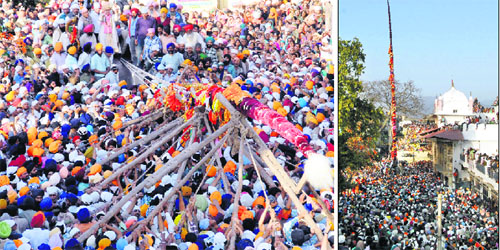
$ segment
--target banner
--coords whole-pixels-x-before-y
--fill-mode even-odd
[[[226,6],[230,9],[233,9],[240,8],[244,6],[251,6],[259,3],[262,1],[256,0],[247,0],[243,1],[239,0],[227,0],[228,6]]]
[[[173,1],[169,1],[169,3],[174,3],[179,4],[183,6],[183,12],[191,12],[195,11],[200,12],[205,11],[209,11],[213,10],[217,8],[217,0],[175,0]]]

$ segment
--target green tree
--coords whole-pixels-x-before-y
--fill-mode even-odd
[[[373,103],[362,97],[363,89],[363,83],[359,78],[363,72],[364,68],[365,55],[363,51],[361,42],[356,37],[351,41],[339,39],[339,82],[338,87],[339,95],[339,134],[338,138],[339,166],[340,171],[339,178],[339,185],[341,189],[350,188],[350,179],[343,174],[347,168],[355,170],[367,165],[376,157],[376,143],[380,135],[379,128],[383,119],[383,112],[381,108],[377,108]]]

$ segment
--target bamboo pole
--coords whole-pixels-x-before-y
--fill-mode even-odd
[[[241,124],[246,127],[251,136],[257,144],[258,148],[258,152],[263,160],[275,175],[285,191],[289,196],[299,212],[304,214],[304,219],[310,228],[314,230],[315,235],[317,236],[319,241],[323,240],[323,235],[320,229],[312,217],[302,204],[299,199],[296,195],[294,191],[296,186],[293,180],[284,172],[282,167],[277,161],[273,154],[262,140],[250,126],[246,121],[239,119]],[[232,116],[239,113],[224,96],[220,92],[216,96],[219,101],[229,110]]]
[[[224,189],[225,193],[230,193],[230,192],[229,185],[230,187],[229,181],[227,178],[227,177],[223,171],[223,167],[221,161],[219,157],[216,157],[216,161],[219,167],[222,171],[222,178],[224,186]],[[203,116],[203,120],[208,132],[211,134],[212,133],[212,129],[206,117],[207,116]],[[216,143],[212,142],[211,142],[211,146],[214,147]]]
[[[106,164],[117,157],[121,154],[129,150],[129,149],[134,148],[139,145],[143,145],[150,142],[151,141],[165,132],[169,130],[182,124],[182,122],[183,118],[178,118],[170,123],[161,128],[160,128],[156,131],[153,132],[145,137],[131,143],[120,148],[116,151],[110,156],[98,163],[102,164]]]
[[[206,161],[216,153],[218,149],[222,147],[224,143],[230,135],[232,129],[229,129],[227,133],[222,140],[217,143],[189,172],[173,187],[170,190],[167,196],[163,198],[163,199],[148,216],[145,220],[147,223],[153,219],[155,215],[157,215],[161,211],[165,204],[167,204],[178,191],[192,176],[198,169],[204,165]],[[132,237],[133,233],[127,238],[128,242]]]
[[[276,185],[272,179],[272,178],[264,168],[261,164],[264,164],[260,158],[254,152],[245,151],[245,156],[249,159],[251,159],[252,156],[255,160],[255,165],[264,182],[268,185],[269,188],[274,187],[276,187]],[[259,161],[260,159],[260,163]]]
[[[240,133],[241,135],[240,139],[238,161],[239,161],[238,174],[238,188],[237,188],[234,200],[233,207],[233,211],[231,219],[231,229],[229,230],[233,230],[233,235],[232,233],[229,245],[229,249],[235,249],[236,234],[234,225],[236,222],[238,218],[238,214],[239,208],[238,210],[239,205],[240,197],[242,191],[243,173],[243,160],[244,142],[246,137],[247,131],[246,132],[247,129],[244,130],[240,129]]]
[[[220,136],[225,132],[231,127],[234,126],[234,121],[230,121],[229,123],[220,128],[213,134],[200,143],[195,143],[191,145],[185,149],[178,155],[171,160],[163,167],[158,170],[156,174],[150,176],[140,183],[111,208],[101,220],[95,224],[84,233],[79,236],[78,241],[82,242],[97,231],[102,223],[106,223],[114,216],[119,212],[120,212],[122,207],[138,193],[146,187],[150,187],[160,180],[163,176],[167,174],[179,165],[183,161],[191,156],[195,152],[208,145],[210,141]]]
[[[188,162],[189,158],[182,162],[180,169],[179,167],[176,183],[179,183],[185,170],[187,162]],[[198,131],[195,132],[191,131],[192,133],[190,137],[190,139],[187,145],[192,145],[193,142],[196,135]],[[173,205],[174,205],[174,202],[171,202],[170,201],[168,210],[171,210]],[[195,129],[198,130],[200,120],[197,120],[198,124]],[[175,196],[176,194],[174,192],[174,200],[176,196]]]
[[[185,128],[190,125],[194,122],[200,118],[196,113],[193,117],[181,126],[177,128],[159,141],[153,145],[151,145],[149,149],[140,156],[135,159],[131,162],[120,168],[116,171],[108,178],[103,181],[100,185],[100,187],[106,186],[108,184],[118,177],[130,168],[142,162],[159,147],[175,136],[179,133]]]
[[[155,111],[145,116],[139,117],[135,119],[128,121],[123,124],[123,127],[128,127],[126,126],[132,125],[138,123],[143,123],[158,119],[163,115],[163,113],[159,111]]]

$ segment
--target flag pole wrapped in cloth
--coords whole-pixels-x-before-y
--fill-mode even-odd
[[[326,156],[316,153],[309,143],[307,138],[295,125],[288,121],[285,117],[253,98],[247,93],[241,90],[239,85],[234,83],[223,91],[223,95],[229,100],[234,102],[238,110],[244,115],[254,120],[256,120],[270,127],[281,136],[295,145],[302,154],[307,157],[304,168],[304,173],[307,177],[307,179],[312,186],[317,189],[328,189],[333,187],[333,177],[331,173],[331,166],[330,162]]]

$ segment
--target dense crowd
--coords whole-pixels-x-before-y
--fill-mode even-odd
[[[47,5],[41,4],[31,7],[3,2],[1,11],[0,71],[2,79],[0,86],[0,249],[206,249],[226,249],[232,232],[237,232],[236,249],[314,249],[333,241],[333,228],[309,190],[300,197],[327,239],[326,243],[318,241],[314,231],[305,223],[274,176],[271,184],[261,181],[248,158],[243,158],[245,173],[239,207],[232,206],[238,184],[236,174],[239,158],[225,145],[221,158],[223,169],[210,166],[196,172],[181,190],[171,207],[167,205],[154,220],[141,224],[180,179],[176,172],[165,176],[157,185],[141,191],[108,222],[100,224],[99,230],[80,243],[77,239],[99,221],[122,196],[182,150],[184,137],[170,142],[157,149],[154,154],[132,171],[127,172],[111,184],[98,189],[99,184],[150,147],[151,142],[128,149],[130,144],[145,137],[183,114],[179,112],[167,112],[167,116],[151,120],[146,119],[160,107],[150,102],[158,89],[167,89],[172,83],[187,84],[217,84],[223,87],[235,81],[249,94],[287,118],[306,134],[315,150],[333,157],[333,66],[331,60],[332,42],[325,14],[327,3],[314,0],[270,1],[236,10],[219,10],[188,13],[181,5],[151,2],[143,3],[73,1],[52,0]],[[293,179],[298,180],[302,176],[304,156],[268,126],[249,121]],[[154,76],[159,84],[148,84],[121,78],[123,68],[118,58],[125,58]],[[333,192],[321,191],[321,197],[333,212]],[[196,164],[205,152],[198,152],[187,162],[186,171]],[[113,153],[125,147],[125,152],[103,164]],[[228,228],[235,209],[238,215],[233,228]],[[139,224],[145,229],[136,234],[131,230]],[[208,132],[206,127],[196,140],[206,138]],[[228,178],[230,187],[223,188],[223,178]],[[139,120],[146,121],[126,125]]]
[[[423,123],[418,121],[413,121],[409,124],[402,125],[402,137],[398,138],[397,145],[399,151],[408,151],[412,152],[419,151],[430,151],[430,144],[426,143],[426,141],[418,136],[423,132],[433,129],[437,128],[436,124],[432,122],[427,123]]]
[[[498,222],[498,206],[493,206],[468,189],[461,188],[454,190],[447,188],[443,182],[433,170],[432,163],[424,161],[411,164],[403,164],[401,171],[394,171],[386,164],[364,168],[353,177],[353,181],[357,186],[354,190],[343,191],[339,198],[339,249],[436,249],[439,240],[437,218],[437,200],[438,194],[442,194],[442,224],[441,239],[444,249],[499,249]]]

